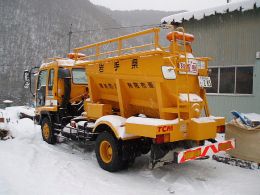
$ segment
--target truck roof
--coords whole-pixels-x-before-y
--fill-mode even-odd
[[[57,59],[52,59],[52,61],[45,63],[42,64],[40,68],[44,68],[52,66],[54,66],[58,65],[60,67],[71,67],[76,66],[85,62],[87,62],[86,60],[82,61],[84,60],[78,60],[76,61],[71,59],[65,58],[55,58]]]

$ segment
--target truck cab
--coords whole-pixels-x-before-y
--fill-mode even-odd
[[[47,63],[42,64],[39,70],[38,75],[36,81],[35,94],[36,114],[36,118],[37,122],[41,125],[46,117],[50,122],[55,123],[59,123],[63,125],[69,122],[71,117],[75,116],[79,116],[83,111],[83,102],[88,96],[88,82],[86,74],[85,67],[77,65],[73,59],[52,59],[52,61]]]

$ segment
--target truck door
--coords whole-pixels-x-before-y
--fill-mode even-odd
[[[39,73],[37,84],[36,95],[36,107],[44,106],[45,105],[46,97],[46,87],[48,72],[48,70],[41,70]]]
[[[54,107],[58,105],[57,98],[57,76],[56,72],[57,74],[56,68],[52,68],[49,70],[48,83],[47,93],[45,105],[47,106]]]
[[[75,67],[77,68],[72,68],[72,76],[71,85],[72,89],[70,97],[73,101],[78,102],[82,101],[82,99],[83,97],[88,95],[88,81],[86,76],[86,72],[85,68],[81,68]]]

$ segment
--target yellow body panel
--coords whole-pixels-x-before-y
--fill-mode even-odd
[[[179,127],[179,124],[165,125],[150,125],[138,124],[126,123],[125,128],[126,128],[126,132],[129,134],[137,135],[152,138],[156,138],[157,135],[168,134],[170,134],[170,142],[178,141],[180,140],[184,140],[185,138],[185,134],[182,132],[181,131]]]
[[[158,127],[156,126],[148,125],[136,124],[126,123],[125,128],[126,128],[126,132],[129,134],[138,135],[151,138],[156,138],[156,134]]]
[[[216,136],[217,124],[216,122],[206,122],[198,123],[192,120],[191,121],[189,124],[188,130],[187,133],[187,138],[191,140],[198,140],[215,139]]]
[[[103,116],[107,115],[111,115],[112,111],[112,108],[110,104],[99,104],[87,103],[87,116],[89,119],[93,119],[95,120]]]
[[[223,117],[215,117],[214,120],[216,121],[217,125],[217,126],[221,126],[225,125],[225,118]]]

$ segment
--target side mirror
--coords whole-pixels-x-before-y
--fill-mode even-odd
[[[23,77],[25,82],[28,82],[30,79],[30,74],[29,70],[24,70],[24,74]]]
[[[24,70],[23,75],[24,83],[23,87],[26,89],[28,89],[29,88],[32,95],[35,97],[34,93],[33,95],[32,89],[31,89],[33,84],[35,83],[33,82],[32,81],[32,75],[33,77],[37,74],[38,74],[39,67],[38,66],[34,66],[36,67],[33,67],[29,70]]]
[[[70,70],[68,69],[61,69],[61,67],[58,71],[58,78],[63,79],[67,78],[71,78]]]
[[[30,71],[28,70],[24,70],[23,77],[24,81],[25,81],[23,86],[26,90],[27,89],[30,87]]]
[[[30,82],[29,81],[25,81],[24,84],[24,88],[27,89],[30,87]]]

